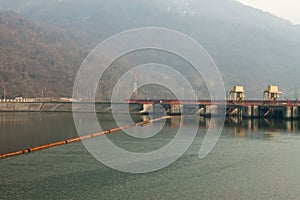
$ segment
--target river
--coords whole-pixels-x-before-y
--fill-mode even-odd
[[[159,134],[149,139],[133,139],[121,132],[114,133],[108,136],[114,143],[123,148],[137,152],[148,151],[163,147],[173,138],[180,125],[188,127],[195,122],[199,125],[198,133],[192,145],[186,153],[174,163],[167,167],[158,171],[144,174],[131,174],[117,171],[102,164],[93,157],[89,153],[81,143],[74,143],[47,149],[28,154],[7,158],[0,160],[0,199],[157,199],[300,199],[300,175],[299,171],[300,161],[300,130],[298,121],[252,120],[227,119],[221,136],[213,151],[205,159],[199,159],[198,153],[209,125],[209,119],[197,117],[189,117],[180,122],[179,118],[167,119],[165,124],[158,122],[154,125],[164,127]],[[73,122],[72,113],[0,113],[0,154],[37,146],[71,138],[78,136]],[[98,115],[99,120],[105,129],[116,127],[111,115]],[[134,116],[134,121],[143,121],[143,116]]]

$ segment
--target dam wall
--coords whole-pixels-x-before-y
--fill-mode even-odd
[[[129,102],[131,103],[123,102],[118,103],[104,102],[97,102],[95,103],[89,102],[19,102],[0,102],[0,112],[75,112],[86,112],[109,113],[127,113],[147,115],[151,113],[166,115],[189,115],[209,117],[213,115],[218,116],[224,116],[224,114],[228,117],[257,118],[295,119],[300,119],[299,113],[300,111],[300,106],[297,104],[258,104],[254,105],[244,104],[229,104],[225,105],[219,104],[201,104],[189,103],[181,104],[175,103],[153,102],[154,103],[146,102]]]
[[[128,110],[132,113],[138,112],[143,109],[143,105],[139,104],[131,103],[130,104],[126,103],[113,103],[108,102],[102,103],[85,103],[78,102],[74,103],[70,102],[0,102],[0,112],[70,112],[74,111],[81,112],[94,112],[94,108],[97,113],[111,113],[112,111],[120,113],[124,113],[128,112]]]

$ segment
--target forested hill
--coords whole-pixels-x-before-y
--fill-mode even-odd
[[[0,73],[1,95],[3,98],[3,90],[6,89],[8,98],[12,98],[16,96],[30,97],[37,96],[70,96],[74,77],[79,64],[84,57],[84,53],[77,44],[66,36],[63,30],[49,26],[37,25],[12,12],[0,12]]]
[[[248,98],[261,98],[263,90],[270,84],[278,84],[283,92],[282,98],[299,98],[300,90],[300,81],[298,77],[300,73],[300,29],[289,22],[257,9],[252,8],[230,0],[108,0],[49,0],[45,1],[37,0],[2,0],[0,4],[0,10],[17,12],[20,16],[10,13],[2,13],[1,22],[1,50],[0,57],[1,75],[11,96],[21,95],[25,96],[40,95],[46,85],[47,96],[52,95],[59,96],[63,95],[70,96],[74,75],[86,52],[111,35],[133,28],[151,26],[170,28],[180,31],[192,37],[205,47],[217,64],[224,79],[226,89],[230,90],[233,85],[245,85]],[[198,85],[197,89],[201,89],[203,85]],[[14,37],[9,31],[16,33]],[[5,40],[10,41],[6,45]],[[7,23],[7,19],[12,21]],[[29,20],[21,19],[24,17]]]

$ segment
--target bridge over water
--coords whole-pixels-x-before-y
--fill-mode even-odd
[[[298,100],[291,101],[291,100],[280,101],[262,100],[245,100],[238,102],[231,100],[221,101],[201,100],[197,101],[189,100],[130,100],[129,103],[134,104],[138,104],[143,105],[143,109],[138,113],[145,114],[152,112],[164,112],[170,115],[197,115],[209,117],[214,113],[216,115],[222,115],[248,118],[267,118],[290,119],[297,119],[300,117],[299,114],[300,108],[298,105]]]

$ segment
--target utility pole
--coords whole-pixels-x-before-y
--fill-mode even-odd
[[[2,80],[3,92],[3,97],[5,101],[6,99],[7,92],[6,89],[5,82]]]
[[[46,93],[47,86],[49,78],[49,74],[48,74],[46,79],[42,88],[42,97],[43,99]]]
[[[133,91],[132,98],[134,99],[138,99],[138,87],[137,72],[135,67],[133,70]]]

